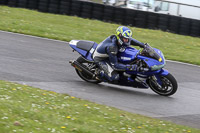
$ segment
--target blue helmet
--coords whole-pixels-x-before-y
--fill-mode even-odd
[[[124,38],[130,39],[132,36],[132,32],[129,28],[124,26],[121,26],[117,28],[116,33],[117,38],[120,45],[129,45],[129,42],[127,43],[124,42],[123,39]]]

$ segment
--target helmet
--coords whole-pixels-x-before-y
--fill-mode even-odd
[[[121,26],[117,28],[116,33],[116,34],[119,44],[123,46],[123,45],[127,46],[131,43],[129,43],[131,36],[132,38],[132,32],[129,28],[124,26]],[[125,38],[129,39],[128,42],[128,43],[125,43],[123,40],[123,38]]]

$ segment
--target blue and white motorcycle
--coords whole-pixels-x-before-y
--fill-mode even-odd
[[[111,84],[115,84],[124,86],[128,86],[138,88],[149,88],[149,87],[155,92],[160,95],[167,96],[173,95],[177,90],[178,87],[176,79],[165,69],[162,68],[166,65],[165,59],[163,54],[159,49],[153,48],[148,44],[146,44],[146,47],[141,50],[138,50],[132,47],[127,47],[125,51],[121,52],[118,53],[118,61],[124,64],[137,64],[146,71],[141,72],[129,71],[119,71],[120,78],[118,82],[110,82]],[[81,78],[86,81],[92,83],[97,83],[106,82],[98,79],[96,72],[100,70],[94,62],[92,55],[96,48],[97,48],[98,44],[92,41],[75,40],[71,40],[69,43],[70,47],[75,51],[76,51],[81,55],[78,59],[74,61],[70,61],[71,64],[75,69],[80,78]]]

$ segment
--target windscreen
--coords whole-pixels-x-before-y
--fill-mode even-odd
[[[161,58],[150,45],[146,44],[146,47],[142,50],[140,54],[144,56],[152,58],[157,60],[161,62],[163,60]]]

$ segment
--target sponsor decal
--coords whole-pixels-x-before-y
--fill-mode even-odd
[[[126,60],[131,60],[131,58],[127,57],[121,57],[121,59]]]

